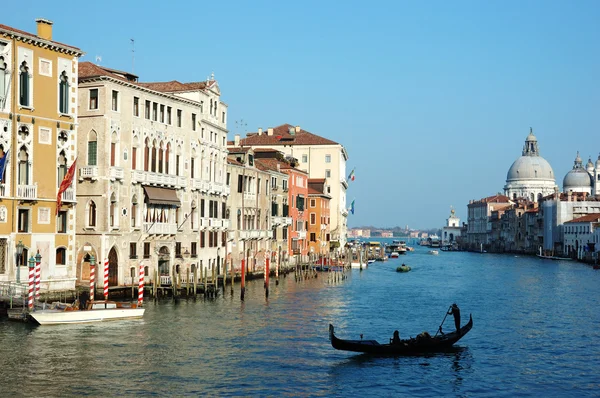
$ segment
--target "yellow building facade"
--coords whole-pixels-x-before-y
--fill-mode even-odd
[[[28,261],[39,253],[41,257],[41,291],[74,289],[75,285],[75,184],[70,185],[61,195],[62,204],[57,211],[57,195],[61,184],[69,168],[76,159],[78,58],[83,54],[78,48],[53,41],[51,20],[37,19],[37,34],[30,33],[0,24],[0,174],[0,282],[28,282]],[[22,245],[22,255],[18,255],[19,241]]]

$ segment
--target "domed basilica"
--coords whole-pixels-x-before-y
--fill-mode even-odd
[[[508,198],[515,199],[523,197],[535,202],[543,197],[554,193],[556,184],[554,174],[551,166],[544,158],[539,155],[538,142],[531,128],[530,132],[526,139],[522,154],[518,159],[514,161],[507,174],[506,184],[503,191]]]
[[[564,178],[563,183],[563,192],[584,192],[591,195],[600,195],[600,155],[595,164],[589,159],[585,169],[583,166],[582,161],[578,151],[575,159],[573,169],[568,172]]]

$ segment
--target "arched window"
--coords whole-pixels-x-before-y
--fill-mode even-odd
[[[152,172],[156,172],[156,166],[157,158],[156,149],[157,151],[156,145],[156,141],[153,141],[152,146],[151,166],[151,170]]]
[[[145,141],[144,154],[144,171],[149,171],[149,166],[150,160],[149,162],[150,156],[150,143],[148,138],[147,137]]]
[[[159,173],[163,173],[163,168],[164,154],[164,150],[163,143],[161,140],[160,145],[158,151],[158,157],[159,155],[158,164],[158,171]]]
[[[92,130],[89,134],[88,139],[88,166],[97,166],[97,136],[96,132]]]
[[[0,108],[1,110],[4,106],[6,99],[6,79],[7,73],[6,75],[7,64],[3,56],[0,56]]]
[[[67,162],[66,155],[64,151],[61,151],[58,158],[58,162],[57,185],[60,186],[66,174],[67,170]]]
[[[26,61],[23,61],[19,69],[19,103],[21,106],[30,107],[30,83],[29,68]]]
[[[29,155],[26,147],[22,146],[19,152],[18,175],[18,181],[20,185],[29,185],[30,176],[29,175]]]
[[[91,227],[95,227],[96,225],[96,205],[94,201],[90,201],[88,208],[88,226]]]
[[[116,162],[117,156],[117,144],[118,138],[116,132],[111,133],[110,162],[110,166],[117,166]]]
[[[110,198],[109,219],[109,224],[112,228],[113,227],[115,226],[116,218],[119,216],[116,214],[117,210],[116,196],[114,192],[113,193]]]
[[[63,71],[60,76],[59,89],[59,112],[63,114],[68,114],[69,96],[69,88],[68,77],[66,71]]]
[[[132,227],[136,227],[137,226],[136,223],[137,218],[138,204],[137,197],[135,194],[132,198],[131,211],[131,225]]]
[[[166,174],[169,174],[170,172],[169,162],[169,158],[171,150],[171,146],[169,142],[166,147],[165,158],[165,167],[164,169]]]

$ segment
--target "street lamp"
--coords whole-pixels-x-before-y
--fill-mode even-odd
[[[16,245],[16,279],[17,283],[20,283],[20,262],[24,246],[24,245],[20,239],[19,241]]]

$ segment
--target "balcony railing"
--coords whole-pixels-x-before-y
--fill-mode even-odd
[[[231,190],[230,186],[225,185],[223,186],[223,190],[222,194],[226,196],[229,196],[231,194]]]
[[[253,192],[244,192],[244,200],[251,201],[255,201],[256,199],[256,194]]]
[[[79,169],[80,173],[79,179],[89,179],[96,180],[98,177],[98,167],[96,166],[84,166]]]
[[[306,231],[297,231],[298,237],[298,239],[306,239]]]
[[[61,198],[62,202],[75,202],[76,200],[75,190],[73,187],[69,187],[71,188],[68,188],[62,193]]]
[[[36,199],[37,197],[37,185],[23,185],[19,184],[18,186],[17,184],[17,197],[21,199]]]
[[[109,170],[109,175],[111,180],[122,180],[124,177],[124,169],[121,167],[119,167],[111,166]]]
[[[272,216],[271,219],[271,224],[274,226],[284,226],[291,225],[292,223],[292,218],[290,217]]]
[[[178,185],[180,177],[175,176],[166,174],[151,172],[132,170],[131,173],[132,183],[138,183],[159,185],[172,186],[178,186]],[[111,170],[111,178],[113,177],[112,174],[112,167]],[[179,185],[180,187],[185,185]]]
[[[146,222],[144,225],[144,231],[149,234],[173,235],[177,233],[177,223],[150,223]]]

